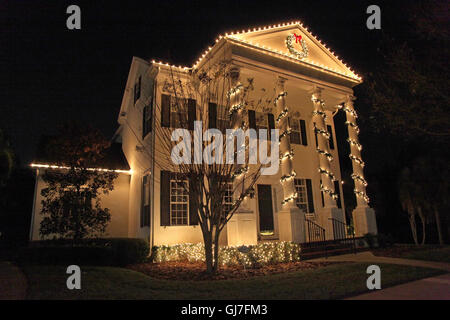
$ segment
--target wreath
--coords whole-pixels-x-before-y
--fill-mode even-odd
[[[294,39],[296,40],[296,44],[299,37],[297,37],[293,34],[292,34],[287,37],[286,42],[287,48],[289,49],[290,53],[294,55],[298,58],[300,59],[304,58],[308,56],[308,48],[306,44],[305,40],[300,37],[300,42],[302,49],[302,51],[297,51],[299,50],[295,49],[293,43]]]

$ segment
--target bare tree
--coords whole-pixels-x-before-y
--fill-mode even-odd
[[[241,82],[232,66],[226,62],[220,62],[201,71],[183,72],[172,69],[168,77],[162,86],[164,91],[170,94],[165,97],[170,106],[170,113],[159,104],[155,102],[154,145],[152,152],[145,150],[147,155],[151,157],[157,168],[175,173],[174,178],[189,196],[189,208],[196,211],[196,218],[201,228],[205,247],[206,269],[207,273],[214,273],[218,271],[219,251],[219,236],[234,214],[254,192],[254,185],[259,177],[263,166],[259,163],[249,165],[250,154],[258,151],[250,146],[250,137],[246,136],[243,145],[237,145],[242,142],[226,133],[226,129],[249,129],[248,110],[261,110],[266,113],[274,101],[275,90],[272,94],[261,88],[259,98],[254,97],[253,79],[249,78]],[[175,128],[188,129],[192,138],[173,135]],[[229,151],[235,161],[229,162],[225,159]],[[190,158],[190,163],[173,161],[175,156],[178,160]],[[208,152],[209,161],[199,161]],[[212,136],[206,131],[212,128],[217,129]],[[233,202],[224,200],[231,192]],[[268,142],[268,153],[272,149]],[[211,159],[222,160],[211,163]],[[195,143],[201,146],[196,150]],[[237,163],[238,158],[245,161]],[[208,139],[201,139],[206,135]]]

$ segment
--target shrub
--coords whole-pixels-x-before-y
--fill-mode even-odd
[[[377,236],[376,235],[371,233],[368,233],[364,235],[364,238],[368,245],[370,249],[374,248],[376,245]]]
[[[219,265],[242,265],[246,267],[256,267],[263,265],[285,262],[300,261],[300,245],[292,242],[269,242],[250,246],[236,246],[220,247],[219,254]],[[151,259],[155,262],[180,261],[187,261],[192,262],[205,261],[204,248],[202,243],[193,244],[188,243],[169,246],[164,245],[152,248],[152,255]]]
[[[385,248],[390,247],[394,245],[395,241],[392,235],[380,234],[378,234],[377,237],[378,246],[381,248]]]
[[[129,264],[139,263],[145,261],[149,252],[149,247],[146,241],[141,239],[121,238],[113,238],[109,239],[85,239],[75,242],[66,239],[37,241],[33,242],[27,247],[20,249],[16,256],[16,262],[23,264],[45,264],[68,265],[73,264],[96,265],[123,266]]]

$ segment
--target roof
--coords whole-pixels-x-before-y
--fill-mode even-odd
[[[205,57],[219,45],[224,41],[248,47],[274,56],[283,59],[316,69],[322,72],[345,78],[353,82],[358,83],[362,83],[362,78],[338,57],[329,47],[316,37],[299,21],[289,22],[276,25],[266,26],[228,33],[224,35],[219,35],[215,40],[214,45],[208,47],[191,67],[173,65],[166,62],[152,60],[153,64],[176,69],[187,72],[200,68]],[[294,33],[300,35],[308,49],[308,55],[305,57],[299,57],[289,49],[286,42],[288,37]]]

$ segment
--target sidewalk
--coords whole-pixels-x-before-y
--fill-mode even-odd
[[[407,259],[376,256],[372,252],[366,251],[355,254],[348,254],[336,256],[332,256],[327,258],[321,258],[309,260],[307,261],[313,261],[322,262],[326,261],[353,262],[365,262],[382,263],[404,265],[427,268],[438,269],[450,272],[450,263],[428,261]]]
[[[444,275],[423,279],[387,288],[345,299],[347,300],[450,300],[450,274],[444,274]],[[450,272],[450,264],[448,263],[407,259],[375,256],[370,252],[366,251],[361,253],[336,256],[325,258],[313,259],[308,261],[321,261],[360,262],[380,263],[404,265],[437,269]]]
[[[21,270],[9,262],[0,261],[0,300],[22,300],[26,298],[27,281]]]
[[[419,280],[395,286],[356,296],[345,299],[348,300],[450,300],[450,274],[445,274],[443,275]]]

